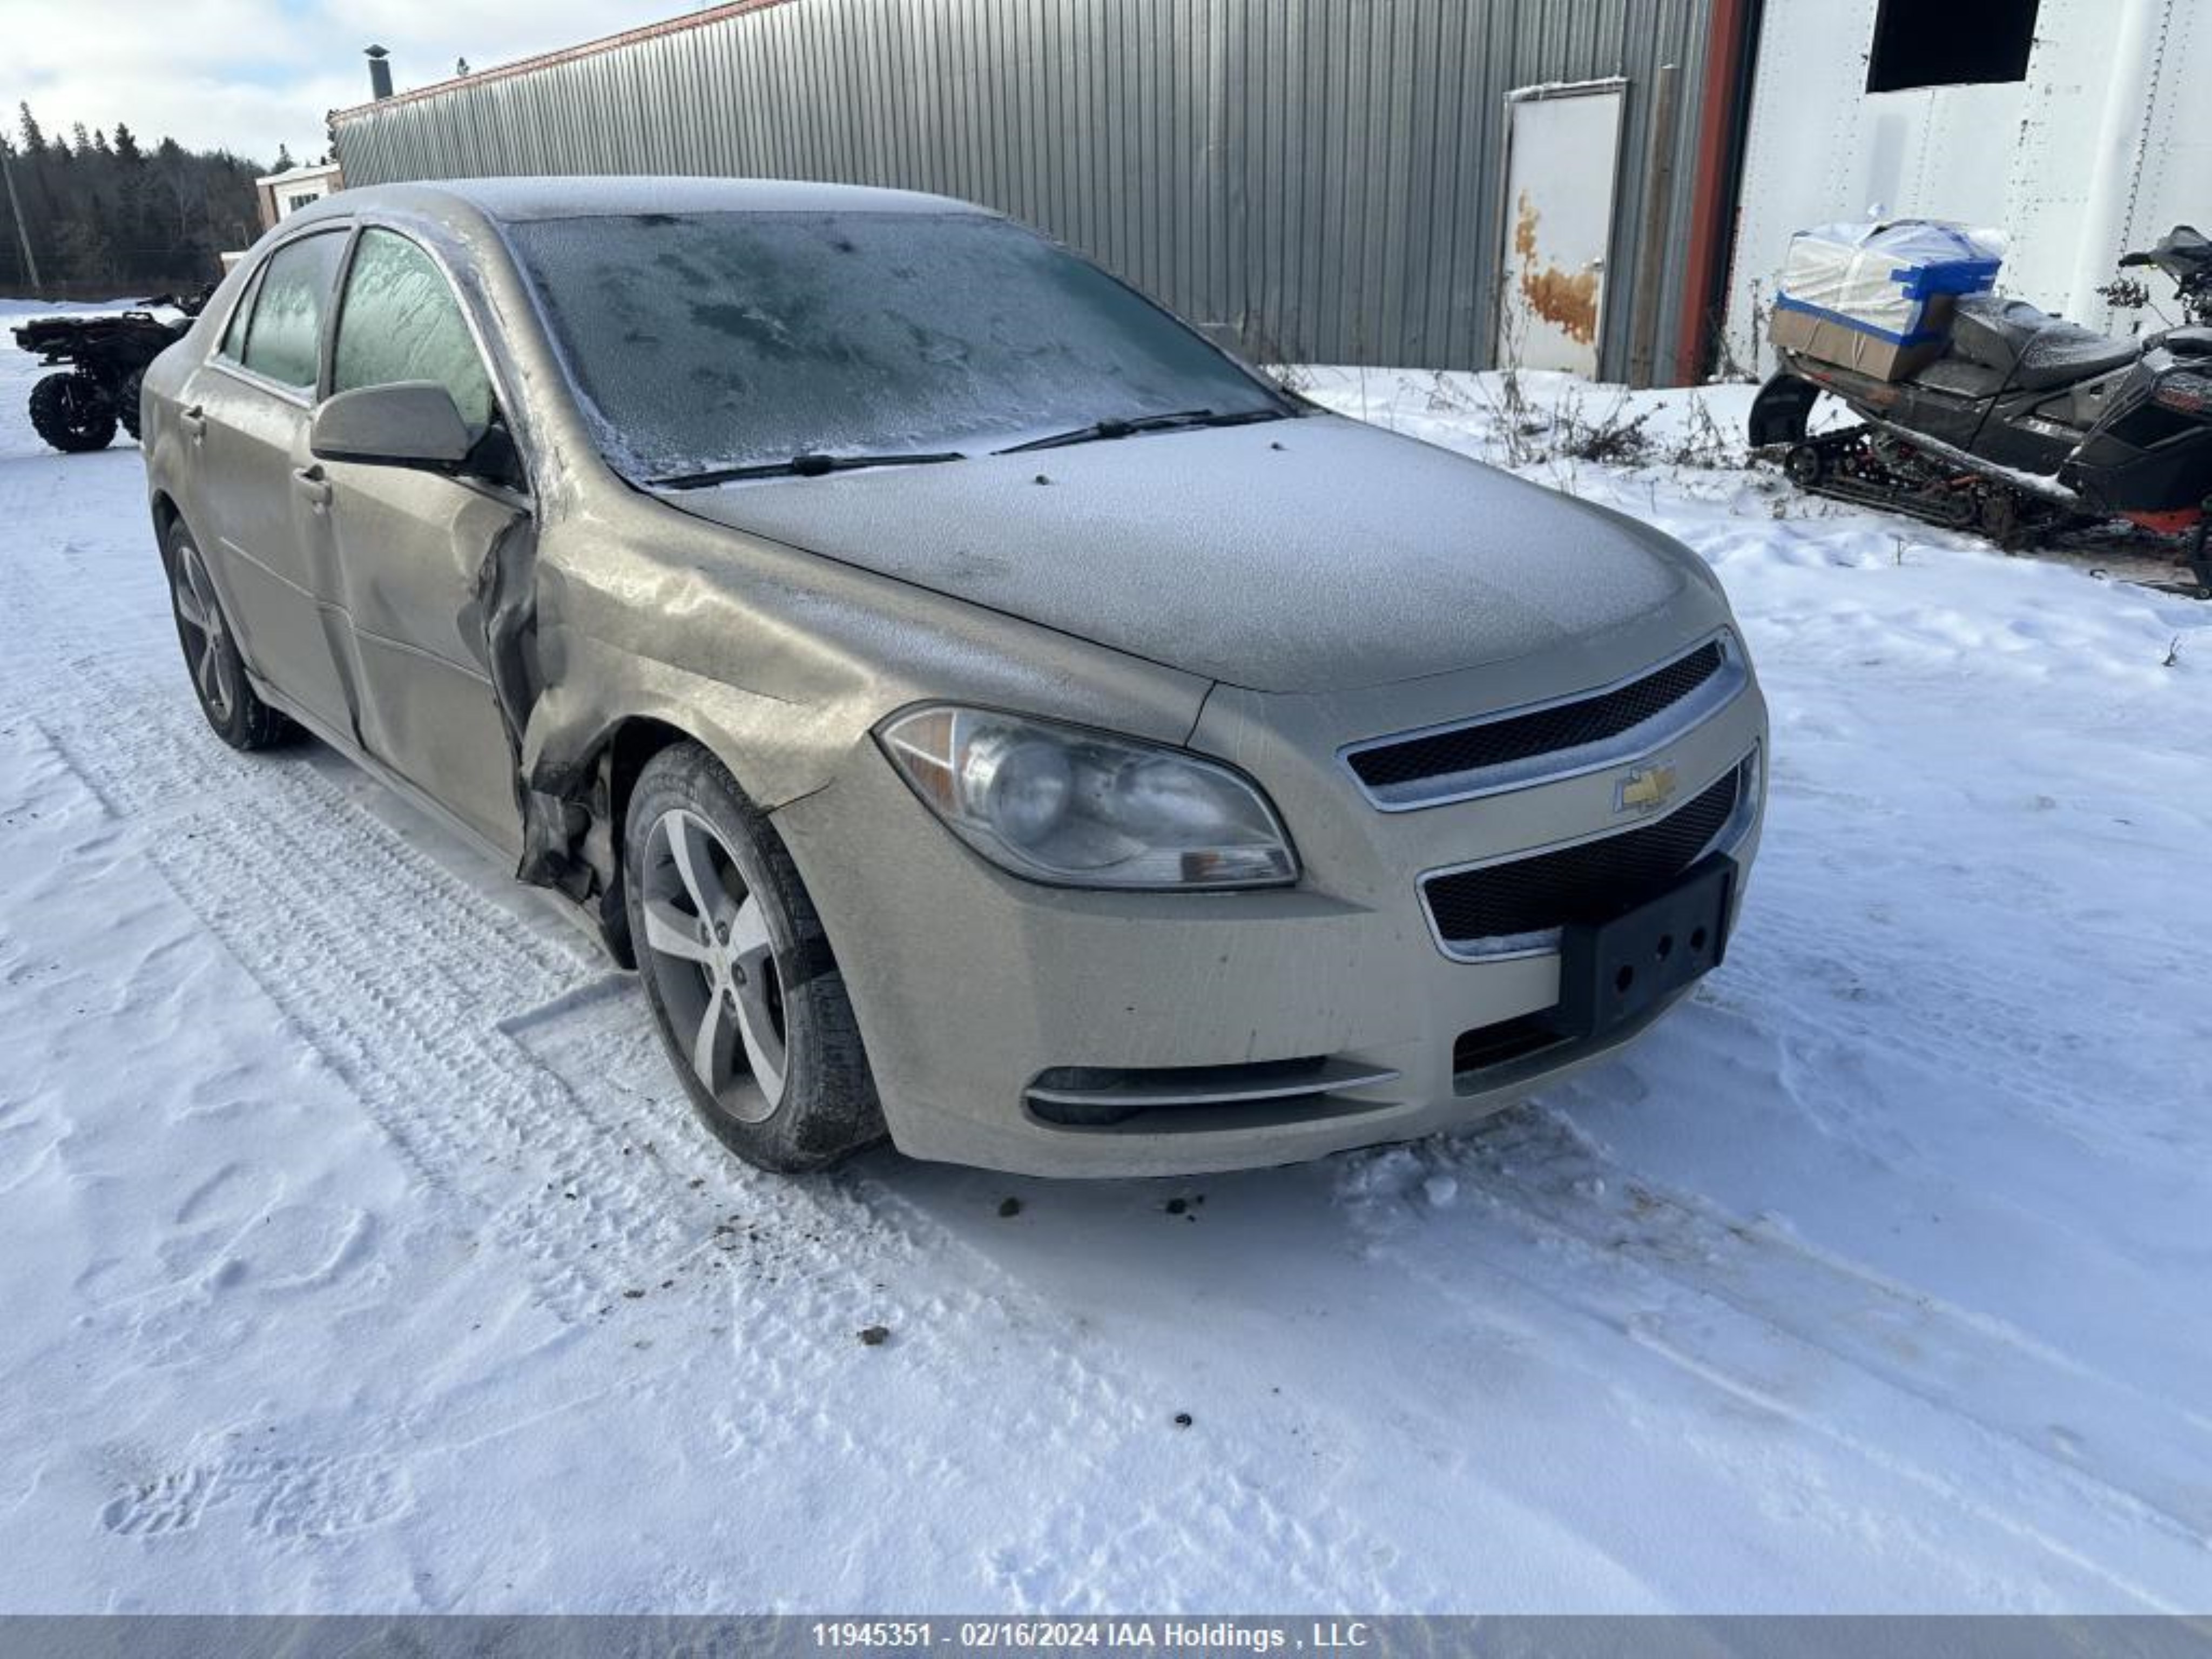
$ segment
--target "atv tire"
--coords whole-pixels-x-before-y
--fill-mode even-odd
[[[106,447],[112,441],[117,427],[116,406],[97,381],[88,376],[68,371],[45,376],[33,386],[27,401],[31,422],[39,436],[56,450],[69,453],[90,452]]]
[[[132,372],[125,380],[117,402],[117,418],[123,431],[134,441],[139,441],[141,434],[140,410],[143,369]]]

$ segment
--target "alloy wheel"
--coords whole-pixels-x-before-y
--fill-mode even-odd
[[[185,635],[187,662],[204,702],[219,725],[230,720],[235,703],[236,690],[230,663],[225,623],[198,549],[186,540],[179,545],[173,581],[173,600]]]
[[[683,1048],[701,1085],[730,1116],[742,1122],[760,1122],[774,1114],[786,1093],[788,1064],[784,992],[761,899],[748,889],[736,859],[721,835],[703,817],[679,808],[665,813],[652,825],[642,864],[643,956],[672,1036]]]

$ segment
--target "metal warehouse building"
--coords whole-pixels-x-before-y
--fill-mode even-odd
[[[1522,360],[1625,377],[1650,363],[1662,380],[1692,365],[1724,269],[1717,226],[1700,233],[1698,151],[1724,153],[1733,132],[1698,115],[1738,101],[1705,97],[1716,33],[1745,0],[745,0],[334,114],[333,140],[348,184],[503,173],[617,172],[782,176],[911,187],[985,203],[1047,230],[1201,323],[1269,357],[1476,368],[1493,360],[1504,295],[1507,333]]]
[[[1720,356],[1754,363],[1773,271],[1792,228],[1871,215],[1944,216],[2000,227],[2014,240],[2005,287],[2091,325],[2126,327],[2098,291],[2124,248],[2146,245],[2178,220],[2212,223],[2212,133],[2185,118],[2184,88],[2212,81],[2212,0],[742,0],[707,11],[333,113],[333,142],[348,183],[507,173],[609,172],[771,175],[907,186],[983,202],[1042,228],[1259,356],[1291,360],[1479,368],[1505,360],[1638,381],[1698,379]]]

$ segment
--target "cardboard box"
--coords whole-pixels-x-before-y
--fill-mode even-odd
[[[1885,381],[1903,380],[1942,356],[1948,347],[1954,301],[1951,295],[1936,295],[1927,301],[1923,326],[1936,336],[1904,344],[1856,330],[1841,322],[1807,312],[1778,307],[1771,313],[1769,337],[1773,347],[1793,351]]]

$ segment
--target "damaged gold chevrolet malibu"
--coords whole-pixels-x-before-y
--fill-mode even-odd
[[[1702,562],[1657,531],[1300,401],[1093,265],[998,215],[937,197],[772,181],[530,179],[356,189],[283,220],[145,377],[142,418],[152,509],[191,681],[217,735],[252,750],[305,728],[588,913],[617,962],[635,966],[681,1083],[708,1126],[744,1158],[782,1171],[820,1167],[885,1136],[911,1155],[1055,1176],[1188,1172],[1287,1162],[1469,1121],[1631,1039],[1721,959],[1759,833],[1767,717],[1725,599]]]

